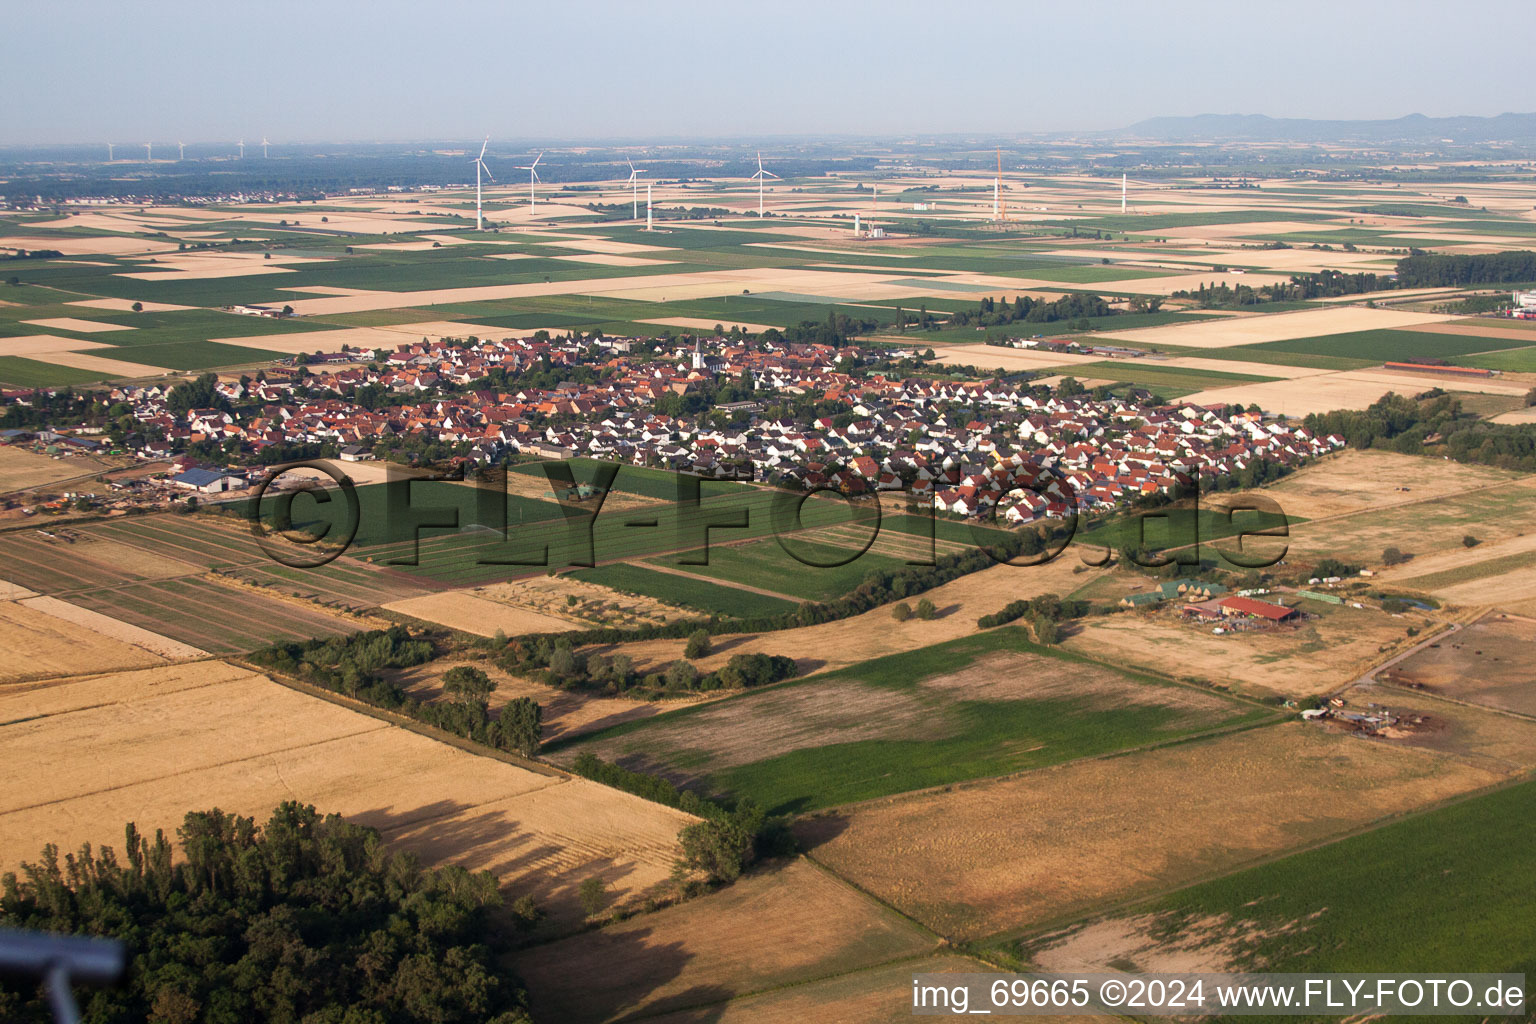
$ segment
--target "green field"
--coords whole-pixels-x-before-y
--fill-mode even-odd
[[[788,553],[774,538],[764,538],[747,543],[709,550],[707,565],[686,565],[689,573],[761,588],[802,600],[826,602],[851,592],[871,570],[894,570],[905,567],[906,560],[868,550],[845,564],[831,565],[853,555],[859,549],[797,538],[787,541],[795,554]],[[664,565],[676,564],[679,556],[666,556],[652,561]],[[696,559],[705,557],[704,551],[691,551],[686,556]]]
[[[1274,352],[1341,357],[1376,363],[1387,361],[1409,361],[1426,358],[1447,359],[1468,354],[1519,348],[1523,342],[1504,338],[1441,334],[1426,331],[1371,330],[1264,343],[1253,347]]]
[[[1019,627],[1005,627],[919,650],[865,662],[846,669],[608,729],[563,747],[562,756],[588,751],[609,760],[646,766],[708,793],[754,799],[773,813],[797,813],[928,787],[1012,772],[1264,719],[1269,713],[1214,694],[1198,693],[1031,644]],[[978,659],[1002,657],[1004,662],[976,665]],[[974,686],[964,682],[975,665]]]
[[[361,518],[351,554],[398,569],[413,578],[455,586],[471,586],[593,560],[596,564],[658,555],[663,552],[693,552],[707,541],[712,559],[730,542],[837,526],[852,522],[852,513],[842,500],[817,496],[805,502],[798,522],[791,517],[797,494],[740,485],[703,483],[700,503],[659,503],[653,507],[592,512],[598,505],[594,498],[578,504],[569,515],[555,502],[507,494],[505,519],[499,519],[499,498],[482,507],[487,494],[474,486],[422,480],[411,485],[409,504],[390,510],[387,483],[357,487]],[[310,495],[298,495],[290,511],[295,527],[316,529],[327,523],[339,531],[344,524],[344,504],[336,499],[321,508]],[[632,475],[638,486],[666,486],[664,475]],[[271,519],[274,498],[269,497],[261,513]]]
[[[61,366],[22,357],[0,356],[0,383],[20,388],[43,387],[83,384],[103,379],[102,372]]]
[[[570,571],[567,575],[573,578],[656,599],[668,603],[712,615],[735,618],[768,617],[792,611],[797,607],[795,603],[737,588],[683,577],[623,562]]]
[[[1524,347],[1460,357],[1453,360],[1458,365],[1482,368],[1514,373],[1536,373],[1536,347]]]
[[[1112,360],[1095,363],[1075,364],[1065,369],[1076,379],[1110,379],[1119,384],[1145,388],[1168,399],[1173,399],[1197,392],[1236,383],[1262,382],[1278,378],[1231,372],[1189,369],[1165,366],[1140,360]]]
[[[1525,972],[1536,972],[1536,919],[1528,912],[1536,897],[1536,782],[1525,782],[1185,890],[1136,909],[1136,914],[1155,914],[1154,934],[1168,939],[1191,930],[1199,934],[1200,922],[1220,921],[1223,935],[1237,936],[1236,968],[1280,972]]]

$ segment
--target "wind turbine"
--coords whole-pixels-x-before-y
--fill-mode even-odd
[[[114,151],[114,144],[110,142],[106,143],[108,150],[108,157],[110,163],[114,160],[113,149]]]
[[[1128,177],[1123,171],[1122,178],[1121,211],[1122,216],[1127,213],[1127,197]]]
[[[184,153],[185,146],[184,142],[178,141],[178,153],[179,151],[178,160],[183,162],[185,158]]]
[[[652,231],[652,183],[647,181],[647,210],[646,231]]]
[[[262,138],[261,144],[263,152],[263,158],[266,159],[268,155],[268,146],[269,144],[267,139],[264,135]]]
[[[482,187],[481,178],[482,172],[494,182],[494,177],[489,170],[483,159],[488,143],[488,135],[482,145],[479,156],[475,159],[476,173],[476,230],[483,230],[482,201]]]
[[[630,168],[630,174],[627,180],[632,186],[632,219],[638,220],[638,175],[646,172],[642,169],[636,169],[630,160],[625,158]],[[649,210],[649,199],[650,193],[648,184],[648,212]]]
[[[152,144],[147,142],[144,144],[146,151],[146,162],[152,162]]]
[[[782,180],[778,176],[766,171],[763,167],[760,150],[757,155],[758,171],[748,179],[757,179],[759,183],[759,218],[764,217],[764,188],[766,179],[771,178]]]
[[[518,169],[526,169],[530,171],[530,215],[531,217],[536,204],[535,189],[535,182],[542,180],[537,176],[536,167],[544,154],[541,152],[531,165],[519,165]]]
[[[243,160],[244,152],[244,145],[243,140],[237,141],[237,145],[239,152],[239,159]]]

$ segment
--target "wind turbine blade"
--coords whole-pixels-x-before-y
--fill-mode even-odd
[[[486,166],[483,161],[480,161],[480,166],[489,180],[496,181],[487,164]]]
[[[488,143],[488,138],[487,136],[482,145],[482,148],[477,159],[483,162],[483,158],[485,154]]]
[[[541,152],[535,160],[529,169],[535,168],[542,158],[542,156],[545,154]]]

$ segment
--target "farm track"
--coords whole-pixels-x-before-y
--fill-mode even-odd
[[[722,586],[741,591],[800,604],[804,599],[777,592],[752,586],[722,578],[718,579],[689,572],[678,568],[634,560],[617,564],[627,564],[638,568],[662,573],[701,583]]]

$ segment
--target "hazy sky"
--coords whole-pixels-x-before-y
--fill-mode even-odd
[[[836,133],[897,136],[913,133],[1117,128],[1150,116],[1210,112],[1353,118],[1536,111],[1527,3],[1486,0],[1468,6],[1410,0],[1295,0],[1274,4],[1231,2],[848,2],[833,0],[762,2],[465,2],[461,0],[268,0],[258,3],[102,0],[11,0],[0,6],[0,144],[255,139],[314,141],[461,139],[489,133],[500,139],[707,138]]]

